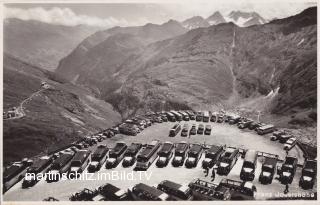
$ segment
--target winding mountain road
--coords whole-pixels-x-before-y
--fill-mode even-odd
[[[19,119],[25,116],[26,116],[26,114],[24,110],[24,104],[25,104],[31,101],[33,98],[34,97],[41,93],[43,91],[47,89],[48,88],[42,88],[37,91],[33,93],[27,98],[20,102],[19,106],[13,111],[15,111],[15,115],[14,117],[10,117],[2,120],[10,120]]]

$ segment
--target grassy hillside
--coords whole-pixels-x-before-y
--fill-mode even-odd
[[[23,157],[30,157],[67,144],[88,133],[94,132],[110,126],[120,121],[120,115],[113,110],[112,106],[94,97],[91,92],[67,83],[61,83],[63,78],[56,76],[51,73],[25,63],[9,55],[4,55],[4,112],[14,106],[18,106],[20,102],[41,88],[41,82],[45,81],[50,84],[50,88],[42,92],[24,105],[26,114],[23,118],[10,120],[4,120],[4,126],[3,130],[4,140],[4,162],[8,162],[14,160],[18,160]]]

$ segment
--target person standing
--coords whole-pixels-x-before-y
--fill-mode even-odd
[[[206,178],[209,174],[209,167],[205,167],[205,176]]]
[[[211,181],[213,182],[215,179],[215,171],[216,170],[212,169]]]
[[[289,191],[289,186],[287,182],[285,186],[284,194],[287,194]]]

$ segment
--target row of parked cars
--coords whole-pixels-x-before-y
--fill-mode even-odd
[[[177,123],[170,129],[169,134],[170,137],[175,137],[180,131],[181,129],[181,135],[182,137],[186,137],[190,135],[202,134],[209,135],[211,134],[212,126],[208,124],[204,126],[204,124],[200,124],[199,123],[198,128],[196,124],[192,124],[191,128],[189,130],[189,124],[185,123],[181,128],[181,125]]]
[[[294,137],[285,131],[283,130],[280,130],[273,132],[273,134],[270,138],[271,141],[278,141],[283,144],[284,144],[284,150],[291,150],[295,145],[296,147],[297,142],[297,138],[295,137]]]
[[[251,130],[255,130],[259,135],[263,135],[268,133],[272,133],[275,129],[274,125],[270,124],[260,123],[262,122],[256,122],[251,119],[232,114],[227,114],[220,112],[221,113],[216,112],[204,111],[195,112],[191,111],[171,111],[165,113],[167,114],[169,121],[176,122],[194,120],[198,122],[207,122],[212,121],[210,122],[224,123],[222,122],[228,123],[231,125],[237,125],[239,129],[243,129],[247,128]],[[182,128],[183,133],[182,136],[187,136],[189,126],[186,123],[181,129],[180,125],[176,124],[170,131],[170,136],[175,136]],[[203,124],[200,124],[198,130],[194,127],[197,125],[193,124],[190,134],[202,134],[205,132],[211,133],[211,125],[206,125],[205,130]]]
[[[255,186],[250,182],[244,182],[224,178],[217,184],[198,179],[195,179],[188,184],[181,184],[168,180],[161,181],[157,186],[150,186],[143,183],[139,183],[127,189],[121,189],[109,183],[101,186],[94,190],[90,190],[86,188],[72,195],[69,199],[72,201],[141,201],[180,201],[185,200],[189,201],[196,200],[194,201],[205,200],[250,200],[254,199],[254,194],[257,190]],[[55,198],[50,197],[45,201],[52,200]]]

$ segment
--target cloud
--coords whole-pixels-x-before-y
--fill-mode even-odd
[[[55,7],[47,10],[41,7],[31,8],[26,9],[16,8],[11,8],[5,7],[4,14],[5,18],[17,18],[23,20],[35,20],[50,24],[63,25],[68,26],[85,25],[99,27],[104,27],[106,28],[116,26],[127,26],[130,24],[124,19],[117,19],[112,17],[104,18],[100,18],[92,16],[82,15],[78,15],[74,13],[71,9],[67,8],[61,8]]]

